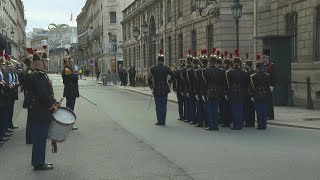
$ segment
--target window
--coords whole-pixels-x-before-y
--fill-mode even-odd
[[[129,21],[128,28],[128,38],[131,39],[131,28],[130,23]]]
[[[133,53],[133,66],[136,66],[136,48],[134,46]]]
[[[166,9],[167,15],[167,23],[171,22],[171,0],[167,0],[167,11]]]
[[[110,12],[110,23],[116,23],[116,12]]]
[[[183,0],[178,0],[178,16],[179,18],[183,16]]]
[[[296,12],[292,12],[292,13],[286,15],[286,34],[290,36],[291,36],[291,62],[296,62],[297,60],[297,50],[298,40],[297,36],[298,32],[298,14]]]
[[[168,37],[168,65],[169,67],[172,63],[172,42],[171,39],[172,41],[171,37]]]
[[[126,39],[126,35],[127,31],[126,30],[126,26],[124,24],[123,29],[123,35],[124,41],[128,40]]]
[[[142,47],[138,46],[138,57],[137,55],[138,59],[138,62],[136,66],[136,68],[141,67],[141,57],[140,56],[141,48]]]
[[[160,48],[163,48],[164,46],[164,40],[162,38],[160,41]]]
[[[131,49],[129,49],[129,66],[132,66],[131,57]]]
[[[164,25],[163,24],[163,2],[160,2],[160,13],[159,11],[160,17],[160,26]]]
[[[191,2],[191,13],[195,12],[196,10],[196,0],[190,0]]]
[[[316,10],[316,61],[320,61],[320,6],[318,6]]]
[[[143,48],[143,55],[144,67],[146,68],[147,67],[146,56],[146,46],[144,43]]]
[[[181,32],[178,36],[178,43],[179,47],[178,45],[179,51],[179,57],[181,53],[182,55],[183,53],[183,42],[184,44],[183,39],[183,35]]]
[[[207,25],[207,33],[206,31],[207,38],[207,47],[209,51],[215,46],[213,46],[214,36],[213,38],[214,34],[213,29],[213,25],[209,25],[208,27]]]
[[[196,30],[192,30],[194,31],[191,31],[191,47],[192,51],[196,51],[197,49],[197,41]]]

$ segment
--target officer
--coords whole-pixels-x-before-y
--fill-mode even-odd
[[[197,102],[197,124],[194,126],[197,127],[203,127],[206,119],[206,110],[207,92],[206,83],[203,77],[203,72],[208,68],[208,64],[207,49],[203,49],[202,51],[201,49],[201,54],[200,61],[201,67],[198,68],[195,72],[198,83],[198,88],[196,96]]]
[[[190,85],[190,80],[188,76],[188,70],[192,67],[192,63],[193,57],[191,54],[192,49],[189,49],[188,52],[187,58],[187,62],[186,67],[185,67],[181,70],[185,85],[185,93],[184,91],[185,97],[185,116],[186,120],[183,122],[191,122],[190,117],[190,95],[189,91]]]
[[[179,58],[180,63],[180,67],[175,67],[177,68],[174,72],[174,73],[176,77],[174,84],[174,91],[176,91],[178,103],[179,117],[178,121],[179,120],[183,121],[186,119],[185,116],[184,111],[185,113],[185,98],[184,93],[183,93],[185,89],[184,80],[181,72],[184,67],[185,69],[185,59],[183,58],[183,54],[180,54],[180,60]]]
[[[149,73],[148,81],[149,85],[153,92],[155,101],[157,118],[158,122],[154,125],[162,126],[166,125],[167,102],[168,94],[169,92],[170,94],[170,89],[168,83],[168,75],[172,76],[171,77],[171,78],[175,78],[175,74],[172,72],[168,66],[164,65],[164,60],[163,49],[160,49],[160,53],[157,59],[157,65],[151,67]]]
[[[24,97],[23,108],[27,109],[28,112],[27,116],[26,133],[26,144],[32,144],[31,141],[31,107],[32,109],[31,105],[33,100],[32,97],[33,97],[32,90],[32,81],[31,76],[34,70],[34,67],[32,59],[33,59],[33,52],[32,48],[27,48],[26,51],[27,51],[27,55],[26,56],[23,60],[24,63],[27,67],[24,73],[24,85],[23,83],[24,91]]]
[[[197,87],[199,87],[199,82],[195,73],[195,72],[199,67],[199,57],[197,57],[197,51],[195,51],[192,63],[192,65],[189,69],[188,67],[187,75],[190,83],[188,91],[190,100],[190,110],[189,114],[190,120],[189,119],[190,124],[197,124],[197,101],[196,97],[197,91]]]
[[[203,74],[203,79],[205,79],[207,90],[208,101],[207,102],[207,108],[209,127],[205,130],[215,131],[219,130],[219,105],[221,100],[224,96],[225,94],[226,80],[226,71],[222,69],[217,66],[217,63],[222,64],[222,60],[220,57],[218,58],[214,55],[213,54],[210,58],[209,63],[209,68],[206,69]]]
[[[226,98],[227,99],[229,100],[233,118],[233,126],[232,130],[241,130],[243,127],[244,122],[243,119],[243,111],[244,103],[247,91],[248,91],[249,80],[249,76],[246,72],[241,69],[241,60],[239,55],[239,50],[235,50],[235,57],[233,58],[234,68],[226,72],[226,77],[228,85],[228,92]]]
[[[72,66],[73,59],[69,56],[69,52],[68,49],[65,49],[65,55],[64,60],[63,58],[65,68],[63,69],[62,74],[63,81],[64,87],[63,97],[66,97],[66,107],[74,111],[75,104],[77,96],[78,98],[79,96],[78,79],[78,75],[77,73],[73,71]],[[72,130],[76,130],[78,129],[75,125]]]
[[[262,58],[263,58],[264,66],[264,71],[268,74],[270,75],[270,84],[271,82],[269,97],[267,103],[268,110],[267,111],[267,119],[270,120],[274,120],[274,114],[273,97],[273,92],[276,80],[275,77],[275,69],[274,62],[273,64],[270,60],[270,56],[266,55],[263,55]]]
[[[255,102],[255,107],[257,115],[258,128],[256,129],[261,130],[266,130],[267,126],[266,120],[267,116],[267,103],[269,96],[270,92],[271,80],[269,74],[265,73],[263,69],[263,64],[259,62],[256,66],[256,73],[252,75],[251,76],[251,86],[253,90],[253,95],[251,99]]]
[[[58,104],[54,97],[52,85],[46,73],[48,65],[47,46],[43,46],[43,51],[36,51],[33,56],[33,63],[35,67],[35,71],[32,73],[32,90],[33,98],[31,112],[31,123],[32,145],[33,143],[32,152],[32,163],[31,163],[35,170],[49,170],[53,169],[53,165],[50,163],[45,163],[46,142],[48,134],[49,125],[51,121],[51,117],[52,113],[56,111]]]
[[[9,100],[8,96],[10,87],[9,88],[8,77],[8,72],[5,55],[4,55],[3,51],[0,51],[0,67],[1,65],[0,74],[0,146],[2,146],[4,142],[8,141],[10,136],[11,136],[12,131],[9,129],[8,130],[9,106]],[[10,132],[7,131],[9,130]]]
[[[251,100],[250,95],[251,91],[248,91],[246,95],[247,96],[245,101],[244,112],[244,123],[245,121],[244,127],[254,127],[255,125],[255,113],[254,102]],[[247,72],[249,76],[250,76],[256,72],[252,69],[252,60],[249,60],[249,53],[246,53],[246,60],[244,64],[243,65],[243,70]]]

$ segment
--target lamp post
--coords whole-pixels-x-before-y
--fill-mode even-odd
[[[141,26],[142,36],[139,29],[137,28],[139,27],[135,27],[133,30],[133,35],[136,41],[137,41],[145,40],[147,37],[148,29],[148,25],[145,21]],[[141,36],[140,37],[140,38],[137,37]]]
[[[214,17],[221,15],[220,14],[220,9],[217,7],[212,8],[208,10],[206,14],[204,14],[204,10],[207,6],[207,2],[208,4],[207,0],[196,0],[196,7],[199,12],[201,17],[215,16]]]
[[[234,0],[234,3],[232,7],[231,5],[231,8],[232,14],[235,20],[236,26],[236,48],[239,49],[239,19],[241,18],[242,14],[242,6],[243,8],[242,4],[240,4],[239,0]]]
[[[14,29],[12,26],[11,28],[7,28],[5,32],[6,32],[6,38],[7,42],[6,53],[10,54],[11,55],[11,40],[12,40],[13,42],[14,34],[15,34]],[[9,39],[8,35],[8,32],[10,29],[10,37]],[[11,39],[10,41],[10,38],[11,38]]]

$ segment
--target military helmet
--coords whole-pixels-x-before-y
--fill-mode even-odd
[[[235,52],[235,57],[233,58],[233,62],[236,63],[240,63],[241,64],[240,52],[239,49],[236,49]]]
[[[51,60],[48,58],[48,47],[49,46],[46,45],[42,46],[42,50],[34,50],[33,57],[33,59],[31,60],[36,61],[43,60],[47,61]]]
[[[64,57],[63,59],[64,63],[70,62],[71,64],[73,61],[73,60],[70,55],[69,51],[70,50],[66,48],[65,50]]]

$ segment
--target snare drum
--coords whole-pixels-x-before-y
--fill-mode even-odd
[[[76,116],[74,112],[71,110],[65,107],[58,107],[56,113],[55,111],[52,115],[52,119],[51,123],[49,127],[49,131],[48,136],[52,141],[58,142],[62,142],[66,140],[70,131],[71,131],[76,120]]]

